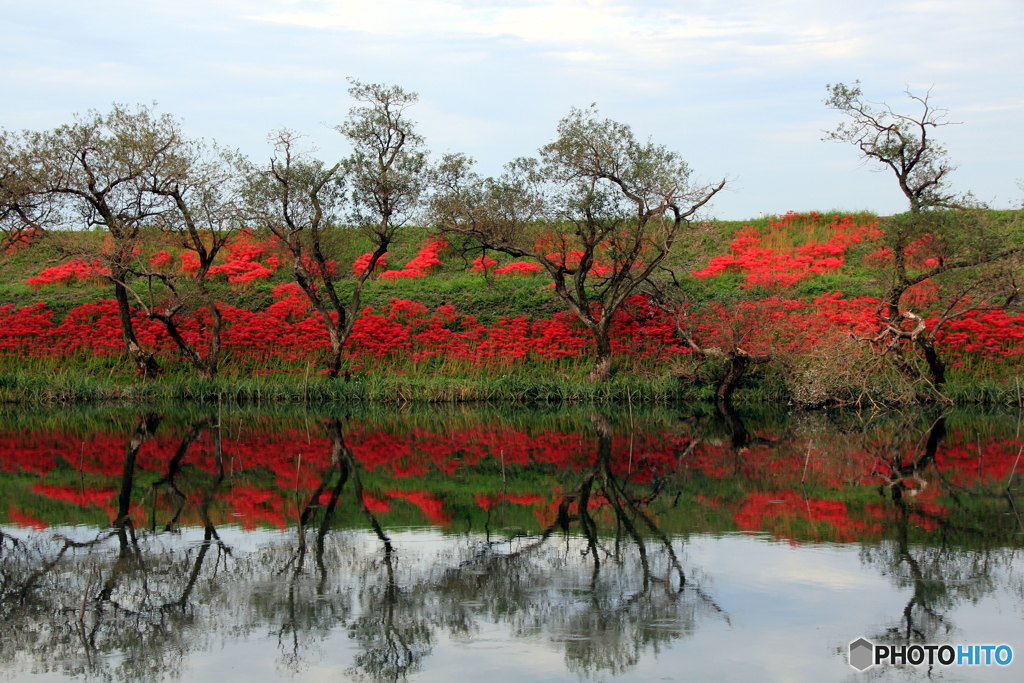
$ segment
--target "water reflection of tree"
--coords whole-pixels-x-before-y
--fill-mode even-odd
[[[456,639],[472,637],[485,621],[507,624],[516,636],[542,635],[564,652],[569,669],[588,675],[624,672],[646,653],[693,632],[702,617],[721,612],[684,570],[678,545],[662,532],[650,504],[672,493],[665,478],[642,484],[617,469],[611,453],[611,423],[600,415],[592,418],[597,440],[592,461],[559,502],[557,520],[540,534],[511,538],[450,535],[434,554],[396,545],[364,501],[361,470],[345,442],[343,424],[337,420],[325,421],[332,449],[316,483],[299,501],[297,529],[252,553],[238,553],[223,542],[209,512],[215,498],[227,485],[219,421],[210,417],[196,421],[186,431],[164,469],[150,486],[140,486],[136,463],[140,449],[160,427],[160,419],[144,417],[127,439],[115,518],[111,528],[85,540],[2,537],[0,660],[12,665],[28,656],[68,673],[108,679],[152,679],[183,674],[192,651],[206,648],[218,632],[225,638],[264,630],[279,638],[282,668],[296,673],[322,652],[321,643],[344,627],[357,650],[349,673],[376,680],[400,681],[421,668],[441,633]],[[188,465],[202,434],[209,434],[214,466],[205,470]],[[201,540],[191,544],[178,541],[187,512],[195,512],[203,525]],[[374,534],[337,529],[351,525],[353,511]],[[148,519],[140,526],[135,518],[140,497],[149,502]]]
[[[356,655],[355,670],[378,680],[397,680],[418,669],[423,658],[430,654],[433,640],[433,625],[427,622],[414,596],[399,585],[395,576],[396,557],[391,540],[365,502],[359,467],[345,442],[341,420],[329,419],[325,426],[332,444],[328,465],[321,471],[318,485],[308,496],[298,515],[295,546],[278,573],[289,576],[284,613],[273,620],[282,623],[276,634],[283,651],[283,663],[288,670],[299,671],[304,664],[304,651],[312,648],[312,636],[323,638],[349,614],[354,599],[360,606],[360,613],[348,627],[351,635],[360,644],[361,652]],[[337,556],[327,556],[328,536],[347,484],[355,507],[360,510],[381,546],[382,551],[353,564],[351,557],[346,564],[360,588],[339,603],[323,599],[330,595],[330,570],[342,564]],[[311,582],[306,566],[307,546],[312,533],[317,581]],[[315,595],[304,595],[304,590],[313,590]]]
[[[57,535],[47,538],[40,534],[30,539],[4,538],[0,592],[0,660],[13,665],[30,652],[39,666],[72,675],[83,675],[110,680],[153,680],[180,673],[190,652],[203,646],[204,639],[189,628],[197,619],[197,602],[190,600],[215,532],[206,513],[214,491],[209,489],[199,507],[206,526],[206,541],[197,548],[180,553],[141,542],[131,515],[137,456],[143,444],[153,436],[161,421],[155,416],[144,416],[130,436],[125,449],[116,516],[110,528],[85,541]],[[185,438],[178,454],[180,460],[194,439]],[[217,463],[221,463],[219,435],[214,436]],[[116,538],[116,548],[109,547]]]
[[[915,416],[908,416],[894,423],[888,439],[874,438],[875,453],[888,471],[878,492],[889,499],[895,513],[886,519],[890,532],[882,543],[862,547],[864,562],[881,566],[899,589],[910,591],[909,596],[898,617],[875,636],[878,640],[902,643],[933,643],[950,641],[957,628],[947,614],[958,604],[977,601],[993,593],[1014,569],[1015,548],[1019,548],[1019,521],[1015,515],[1017,493],[1008,482],[968,489],[954,486],[944,476],[937,464],[941,458],[940,447],[947,434],[946,416],[931,417],[929,427],[922,433],[914,428]],[[952,497],[955,507],[945,514],[936,514],[914,508],[911,501],[927,489],[940,485]],[[935,528],[931,534],[914,537],[922,518]]]
[[[286,608],[264,619],[283,624],[278,631],[287,668],[297,669],[312,643],[300,641],[300,633],[326,635],[327,624],[319,623],[311,611],[320,602],[300,593],[315,590],[320,598],[344,574],[350,586],[342,603],[360,608],[346,628],[358,648],[350,673],[376,680],[399,680],[418,670],[431,651],[440,630],[457,639],[476,633],[480,617],[508,624],[517,636],[544,633],[565,651],[569,669],[585,673],[620,672],[636,663],[642,653],[692,632],[700,615],[720,611],[696,583],[688,583],[675,547],[648,511],[649,504],[664,493],[664,481],[637,489],[627,476],[615,475],[611,453],[611,423],[603,417],[593,416],[598,445],[591,466],[579,475],[579,482],[559,501],[556,522],[535,537],[465,539],[457,548],[423,563],[394,545],[364,501],[360,470],[344,439],[340,421],[326,422],[332,445],[330,461],[300,512],[296,545],[282,559],[279,571],[289,576]],[[355,539],[337,533],[333,550],[327,533],[346,490],[377,539],[377,548],[362,555],[346,544]],[[307,537],[312,535],[319,581],[313,582],[306,567]],[[547,590],[554,575],[566,588]]]
[[[688,582],[673,541],[663,533],[648,509],[650,503],[667,492],[663,481],[638,487],[629,477],[613,472],[611,422],[602,415],[590,417],[598,438],[592,465],[581,473],[576,487],[560,499],[555,522],[538,536],[484,541],[456,567],[449,568],[436,587],[449,614],[484,614],[492,621],[508,623],[517,637],[544,635],[564,649],[568,669],[586,675],[619,674],[636,664],[644,651],[657,651],[669,642],[692,633],[701,617],[722,612],[695,582]]]

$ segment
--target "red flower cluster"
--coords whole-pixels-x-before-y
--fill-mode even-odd
[[[961,368],[979,361],[1005,360],[1018,365],[1024,353],[1024,316],[1014,316],[1000,310],[995,311],[978,311],[967,314],[948,323],[937,335],[939,342],[949,353],[952,358],[951,367]],[[975,372],[980,372],[983,368],[975,368]]]
[[[170,251],[164,249],[153,253],[148,259],[153,269],[160,271],[167,269],[173,262],[174,258]],[[198,262],[196,262],[196,267],[198,267]]]
[[[495,268],[499,261],[485,255],[481,255],[474,260],[472,264],[472,273],[479,273],[490,272],[497,276],[508,275],[530,275],[542,272],[543,268],[539,263],[521,261],[511,262],[503,266]]]
[[[495,259],[485,255],[481,255],[474,260],[472,264],[472,273],[480,273],[487,272],[493,269],[493,267],[497,265],[498,261]]]
[[[353,263],[353,271],[357,276],[362,275],[369,266],[373,256],[373,252],[367,252],[356,259]],[[387,268],[387,263],[386,259],[387,253],[386,251],[377,261],[375,264],[375,271]]]
[[[445,304],[431,313],[418,301],[394,299],[381,311],[366,307],[344,349],[352,370],[404,358],[420,364],[432,360],[494,370],[507,368],[510,362],[588,357],[594,340],[571,313],[559,313],[549,319],[503,318],[489,327]],[[874,313],[880,301],[871,297],[845,298],[838,291],[808,300],[773,297],[727,305],[715,304],[688,316],[694,333],[705,346],[740,346],[754,353],[803,352],[853,333],[859,336],[873,335],[878,323]],[[259,313],[223,304],[225,364],[264,374],[289,364],[305,365],[323,350],[327,333],[322,320],[312,312],[307,299],[297,284],[289,283],[273,288],[274,303]],[[21,357],[76,357],[80,355],[115,355],[124,352],[114,300],[99,300],[72,308],[59,324],[43,302],[24,307],[0,306],[0,354]],[[1024,350],[1024,318],[992,311],[973,313],[955,320],[939,335],[939,344],[950,353],[955,369],[967,363],[984,364],[976,372],[1000,373],[997,365],[1019,359]],[[612,329],[613,351],[636,362],[663,362],[689,352],[676,337],[673,319],[641,296],[633,296],[616,315]],[[155,352],[174,355],[176,348],[161,324],[135,315],[139,341]],[[204,308],[180,324],[183,337],[202,351],[208,346],[206,324],[209,314]]]
[[[35,276],[30,278],[25,282],[36,291],[46,284],[67,283],[76,281],[89,282],[102,282],[104,278],[110,276],[110,270],[102,266],[99,258],[88,261],[81,259],[72,259],[64,264],[48,267]]]
[[[519,262],[511,262],[494,270],[494,274],[498,276],[509,274],[525,275],[529,275],[543,272],[543,268],[539,263],[518,261]]]
[[[396,299],[380,310],[365,308],[344,351],[352,372],[401,359],[440,368],[450,363],[493,371],[506,369],[509,362],[551,361],[589,356],[594,340],[572,314],[564,313],[543,321],[511,316],[486,327],[447,304],[430,313],[420,302]],[[703,346],[742,347],[752,353],[804,352],[851,334],[872,337],[878,330],[876,297],[847,298],[835,291],[809,300],[778,296],[688,310],[687,323]],[[716,258],[696,275],[704,278],[735,269],[745,274],[745,286],[783,287],[841,266],[846,248],[878,233],[876,221],[870,217],[788,213],[763,233],[752,227],[744,228],[733,242],[731,255]],[[262,374],[315,362],[325,346],[326,330],[296,283],[274,287],[274,303],[258,312],[220,304],[224,317],[225,367]],[[101,299],[75,308],[58,322],[44,304],[0,307],[0,354],[24,357],[68,357],[123,353],[115,303]],[[1007,359],[1016,363],[1024,351],[1024,318],[997,312],[976,312],[953,320],[938,336],[940,347],[958,369],[973,363],[973,372],[997,375]],[[635,363],[664,362],[689,352],[676,337],[673,318],[640,296],[633,296],[615,316],[612,333],[613,351]],[[210,269],[237,283],[268,276],[280,263],[272,241],[261,241],[246,230],[225,250],[229,260]],[[381,278],[422,277],[439,263],[438,255],[448,244],[442,239],[433,239],[401,270],[384,271]],[[105,273],[98,263],[78,260],[43,272],[29,283],[100,277]],[[177,354],[162,325],[135,315],[140,342],[157,353]],[[207,310],[201,309],[181,323],[182,336],[201,353],[208,347]],[[582,252],[570,249],[567,236],[545,236],[537,246],[568,267],[578,263]],[[542,272],[540,264],[516,261],[498,268],[496,259],[481,255],[472,266],[474,273],[491,269],[495,275]],[[908,295],[907,303],[923,311],[934,305],[937,295],[936,284],[925,280]],[[164,248],[149,257],[153,268],[164,269],[173,263],[172,252]],[[806,242],[799,248],[771,247],[771,243],[793,243],[793,232],[803,231]],[[193,251],[181,253],[183,271],[194,271],[199,264]],[[368,265],[370,254],[363,254],[352,266],[356,272]],[[928,254],[929,241],[914,244],[914,254]],[[597,274],[609,272],[610,266],[598,264]],[[307,268],[315,274],[318,265],[307,260]],[[810,240],[823,235],[829,238],[821,243]],[[937,312],[927,320],[934,325]]]
[[[932,267],[939,263],[935,253],[937,245],[934,236],[929,234],[917,239],[905,248],[904,253],[907,258],[906,262],[910,268],[919,270]],[[884,267],[890,265],[893,260],[892,250],[887,247],[880,247],[865,257],[865,261],[868,265]]]
[[[29,228],[15,229],[15,231],[7,233],[6,238],[10,242],[5,250],[5,253],[11,253],[30,245],[38,239],[42,235],[42,231],[34,227]]]
[[[225,246],[226,262],[209,268],[209,275],[225,275],[228,281],[234,283],[245,283],[268,278],[281,266],[280,260],[275,252],[276,246],[274,240],[259,240],[251,230],[241,230],[233,242]],[[264,259],[261,264],[258,259]]]
[[[281,260],[276,252],[277,248],[274,240],[258,240],[252,231],[242,230],[224,249],[226,259],[208,270],[210,275],[223,275],[229,282],[241,284],[271,277],[281,264]],[[77,281],[101,283],[110,273],[109,269],[102,266],[100,260],[74,259],[64,264],[47,268],[35,276],[25,282],[36,290],[47,284]],[[168,249],[160,249],[147,258],[153,270],[164,271],[171,269],[175,255]],[[180,253],[180,271],[194,275],[200,266],[198,255],[193,251],[185,250]],[[104,248],[107,253],[114,249],[114,244],[107,243]]]
[[[827,242],[809,241],[797,248],[771,248],[763,245],[766,237],[756,226],[744,226],[730,245],[731,254],[711,258],[708,266],[693,273],[697,278],[709,278],[728,271],[739,271],[747,274],[743,287],[787,288],[816,274],[832,272],[843,266],[845,250],[863,240],[880,235],[877,218],[869,216],[833,216],[830,223],[825,223],[826,218],[818,213],[802,214],[790,212],[770,224],[768,232],[790,232],[796,227],[826,229],[833,234]]]
[[[438,238],[429,241],[422,247],[414,258],[407,263],[402,270],[386,270],[379,276],[384,279],[418,278],[427,276],[430,270],[441,263],[438,255],[449,246],[447,241],[443,238]]]

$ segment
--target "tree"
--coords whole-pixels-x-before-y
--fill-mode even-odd
[[[692,186],[689,167],[677,154],[651,142],[638,142],[629,126],[599,117],[595,107],[574,110],[558,124],[558,138],[541,149],[541,160],[519,159],[509,164],[501,178],[482,178],[471,171],[471,159],[450,154],[439,168],[440,188],[432,206],[433,219],[443,230],[470,236],[489,249],[537,261],[553,280],[555,292],[590,332],[595,341],[595,359],[587,378],[594,383],[609,378],[612,368],[612,350],[609,333],[615,314],[669,253],[683,225],[725,185],[724,180],[714,186]]]
[[[105,115],[92,111],[76,118],[73,124],[60,126],[49,131],[27,133],[22,176],[31,188],[31,197],[45,207],[51,224],[73,228],[101,226],[110,239],[100,255],[109,272],[104,275],[114,286],[114,296],[118,304],[118,315],[126,351],[143,376],[156,377],[161,369],[153,353],[142,348],[135,334],[128,288],[143,226],[152,221],[167,208],[166,200],[152,192],[152,187],[172,182],[180,165],[179,156],[183,140],[178,122],[169,115],[156,116],[152,108],[141,106],[134,111],[116,103],[112,112]]]
[[[908,88],[905,95],[921,107],[918,115],[896,113],[888,104],[870,102],[864,99],[858,80],[851,87],[841,83],[826,86],[829,96],[825,101],[826,106],[847,115],[850,119],[826,134],[825,140],[849,143],[857,147],[865,161],[871,161],[891,170],[895,174],[900,188],[910,203],[910,211],[916,214],[927,208],[951,206],[955,201],[947,186],[947,175],[956,168],[948,162],[946,150],[931,137],[936,129],[953,123],[946,120],[947,110],[934,108],[930,102],[930,91],[923,96],[914,95]]]
[[[697,369],[690,373],[676,372],[679,378],[695,382],[701,378],[696,370],[707,361],[716,361],[724,366],[714,378],[716,404],[723,415],[731,410],[731,396],[751,366],[763,365],[772,362],[774,355],[762,339],[766,330],[765,308],[754,303],[744,306],[742,302],[705,304],[695,304],[680,296],[678,284],[672,294],[666,294],[665,287],[652,282],[651,300],[672,319],[676,334],[699,360]],[[703,330],[697,319],[706,322],[709,317],[718,321],[714,331]]]
[[[39,195],[36,187],[24,171],[30,157],[22,137],[0,130],[0,252],[5,252],[21,245],[30,243],[40,236],[49,220],[46,211],[46,206]]]
[[[116,103],[109,115],[93,111],[77,117],[73,124],[60,126],[50,131],[25,134],[26,151],[21,176],[31,189],[30,197],[46,206],[52,223],[72,228],[100,226],[106,230],[111,242],[101,255],[107,267],[117,303],[122,336],[128,355],[146,377],[155,377],[161,369],[153,355],[139,344],[134,330],[128,287],[142,229],[168,208],[166,198],[153,190],[176,182],[184,142],[178,121],[167,114],[157,116],[151,107],[138,106],[134,111]]]
[[[151,108],[139,107],[134,112],[118,104],[107,116],[91,111],[71,125],[40,133],[27,133],[19,138],[5,134],[0,144],[2,213],[0,221],[13,244],[39,233],[46,224],[65,227],[100,226],[106,228],[107,242],[99,256],[106,268],[105,276],[113,283],[123,337],[129,355],[147,377],[155,376],[161,370],[154,357],[137,343],[132,317],[132,298],[148,317],[162,323],[185,357],[205,378],[216,375],[220,355],[221,311],[207,287],[207,274],[220,250],[238,226],[238,186],[243,167],[239,155],[184,138],[178,122],[168,115],[157,117]],[[198,267],[195,276],[184,280],[177,274],[153,270],[138,256],[143,229],[159,228],[174,236],[183,248],[197,253]],[[194,311],[196,301],[210,312],[209,349],[205,355],[182,336],[180,314]],[[154,300],[153,280],[164,285]],[[148,284],[146,297],[138,290],[137,283]],[[78,245],[64,251],[79,254],[83,249]]]
[[[217,374],[220,359],[223,316],[220,305],[209,288],[208,276],[215,259],[227,242],[237,234],[242,225],[241,203],[241,186],[245,170],[245,160],[235,152],[218,148],[208,149],[201,142],[189,141],[178,156],[181,166],[169,183],[156,179],[149,191],[168,200],[170,206],[156,218],[157,225],[183,248],[195,254],[197,266],[193,275],[182,278],[181,274],[139,269],[135,275],[157,280],[163,284],[168,296],[160,304],[148,303],[136,293],[136,298],[148,317],[161,322],[188,362],[205,378],[211,378]],[[196,313],[196,304],[205,308],[210,318],[207,326],[208,346],[205,354],[195,345],[188,342],[181,333],[179,314],[186,312]]]
[[[928,379],[937,388],[946,382],[947,363],[938,344],[941,331],[953,320],[984,311],[1006,310],[1019,302],[1021,257],[1024,252],[1024,238],[1019,217],[978,208],[907,214],[887,218],[881,248],[877,253],[888,288],[877,313],[882,327],[876,336],[867,340],[883,353],[891,356],[899,369],[909,376],[920,375],[915,364],[906,357],[906,344],[916,346],[928,369]]]
[[[922,97],[906,93],[922,109],[918,115],[898,114],[886,103],[875,104],[865,101],[857,81],[852,87],[843,84],[829,85],[826,105],[847,115],[850,120],[828,133],[825,139],[855,144],[864,157],[892,170],[911,207],[907,214],[886,219],[879,253],[887,288],[878,312],[880,334],[867,340],[893,358],[898,368],[908,375],[921,375],[915,364],[905,357],[905,344],[917,346],[928,368],[929,380],[936,388],[945,383],[947,365],[936,344],[942,328],[952,320],[982,310],[1004,310],[1019,300],[1019,265],[1013,262],[1024,250],[1019,218],[1008,220],[980,206],[971,206],[970,196],[957,201],[947,185],[947,176],[952,170],[944,148],[931,137],[935,129],[948,124],[946,110],[932,107],[929,93]],[[916,295],[927,285],[934,289],[926,302]],[[923,304],[934,307],[930,311],[914,312]]]
[[[405,116],[405,110],[417,102],[418,96],[397,86],[366,84],[351,79],[350,95],[363,105],[351,108],[347,121],[335,128],[353,144],[353,154],[329,167],[298,148],[299,135],[291,131],[280,131],[273,136],[274,154],[269,165],[252,176],[249,193],[254,218],[281,240],[293,257],[296,281],[327,326],[330,348],[327,370],[330,377],[339,375],[342,349],[361,313],[361,292],[379,260],[386,254],[399,229],[405,225],[415,211],[427,183],[427,162],[423,139],[414,132],[414,124]],[[358,235],[368,238],[373,250],[363,271],[355,273],[351,293],[343,297],[337,285],[347,271],[339,272],[337,260],[331,258],[329,238],[329,233],[345,242]],[[339,226],[340,219],[347,218],[351,227]]]

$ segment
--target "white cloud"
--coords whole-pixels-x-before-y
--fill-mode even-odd
[[[578,61],[581,55],[598,54],[593,47],[600,46],[600,54],[624,56],[646,62],[685,57],[704,63],[719,59],[763,58],[767,53],[791,60],[816,58],[837,59],[863,54],[869,47],[853,35],[863,27],[855,23],[835,21],[835,17],[826,17],[828,21],[806,21],[821,13],[803,11],[810,3],[796,3],[796,10],[758,3],[725,5],[725,13],[717,3],[696,7],[678,2],[652,6],[640,3],[569,0],[483,5],[473,2],[404,2],[400,0],[319,0],[315,2],[276,2],[246,16],[257,21],[320,29],[345,30],[395,38],[428,34],[438,37],[488,38],[507,37],[538,45],[566,59]]]
[[[29,3],[0,0],[9,36],[0,46],[0,77],[6,82],[4,127],[43,127],[67,120],[72,112],[119,102],[160,102],[200,134],[263,156],[265,131],[285,125],[311,134],[325,154],[340,152],[338,136],[320,124],[341,119],[350,105],[344,77],[401,84],[423,96],[415,114],[434,149],[465,151],[493,173],[508,159],[531,152],[551,138],[555,122],[571,107],[597,102],[604,113],[685,154],[699,174],[741,176],[743,188],[715,203],[722,217],[747,217],[766,207],[784,210],[847,206],[890,212],[902,209],[902,196],[887,179],[856,166],[856,152],[819,143],[820,129],[833,127],[840,117],[823,108],[824,84],[860,79],[869,98],[902,106],[906,84],[918,93],[933,85],[934,102],[964,124],[943,134],[958,163],[957,184],[1016,198],[1021,156],[1019,115],[1024,77],[1014,66],[1024,61],[1024,48],[1016,29],[1024,20],[1024,4],[1017,0],[978,0],[972,3],[913,0],[862,0],[854,5],[803,0],[189,0],[158,4],[124,0]],[[829,167],[832,159],[848,159],[848,172]],[[118,31],[109,31],[109,17],[117,17]],[[985,161],[997,149],[999,164]]]

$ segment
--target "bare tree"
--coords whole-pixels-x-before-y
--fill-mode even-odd
[[[615,314],[672,249],[683,225],[725,185],[724,180],[715,185],[691,185],[689,167],[677,154],[651,142],[638,142],[629,126],[599,117],[594,107],[574,110],[558,124],[558,139],[541,149],[541,160],[520,159],[508,164],[502,177],[484,179],[473,173],[468,158],[450,154],[440,166],[440,187],[433,203],[433,219],[444,230],[470,236],[487,248],[538,262],[553,280],[556,295],[564,301],[595,339],[595,359],[587,378],[594,383],[609,378],[613,369],[610,330]]]
[[[211,378],[217,374],[220,359],[223,316],[219,302],[209,288],[209,271],[221,250],[242,226],[241,187],[245,171],[245,162],[237,152],[216,148],[208,149],[200,142],[188,142],[179,157],[182,166],[169,182],[156,177],[149,191],[168,200],[171,206],[157,217],[157,224],[182,247],[196,255],[197,267],[193,276],[141,269],[135,274],[163,283],[167,297],[156,304],[135,293],[139,304],[150,318],[161,322],[188,362],[205,378]],[[207,327],[208,347],[205,352],[182,335],[180,313],[196,313],[197,304],[206,309],[210,317]]]
[[[353,154],[329,167],[298,148],[300,136],[284,129],[271,136],[275,152],[270,164],[253,175],[249,200],[256,220],[279,238],[293,256],[296,281],[324,321],[329,335],[330,351],[327,366],[329,377],[339,375],[342,349],[360,315],[362,289],[376,265],[415,210],[427,183],[427,162],[422,138],[414,132],[414,125],[406,116],[404,111],[418,100],[417,95],[395,86],[364,84],[354,80],[348,93],[362,105],[352,108],[346,121],[335,128],[353,144]],[[343,297],[337,284],[348,273],[331,258],[330,240],[349,242],[358,235],[369,239],[372,249],[367,267],[355,275],[350,293]],[[345,218],[352,227],[338,225]]]
[[[955,124],[946,120],[948,110],[932,107],[930,100],[930,91],[923,96],[914,95],[908,88],[906,95],[921,109],[919,114],[903,114],[895,111],[887,103],[872,103],[864,98],[858,80],[851,87],[841,83],[826,86],[829,96],[824,102],[827,106],[848,116],[849,120],[826,133],[825,140],[849,143],[857,147],[865,161],[871,161],[891,170],[895,174],[901,190],[908,199],[912,214],[933,207],[946,207],[954,203],[954,196],[950,194],[947,185],[947,175],[956,168],[948,162],[946,150],[934,140],[933,133],[938,127]]]
[[[328,370],[331,376],[337,376],[341,362],[341,351],[345,338],[345,321],[340,312],[347,312],[337,288],[338,275],[335,264],[329,262],[322,245],[323,236],[328,226],[334,223],[342,200],[342,176],[339,162],[329,168],[298,147],[301,135],[289,130],[279,130],[271,136],[274,152],[269,164],[250,174],[247,192],[247,208],[257,224],[273,233],[287,249],[292,257],[295,279],[323,320],[329,335],[330,351]]]

